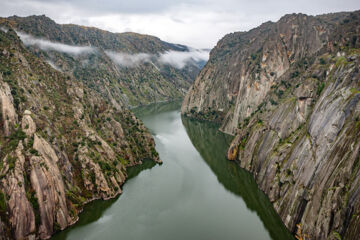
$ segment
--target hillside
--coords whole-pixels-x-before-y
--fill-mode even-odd
[[[73,76],[64,74],[54,69],[48,64],[28,50],[12,28],[5,32],[0,29],[0,172],[0,239],[47,239],[55,232],[65,228],[75,222],[84,204],[98,198],[106,199],[114,197],[121,193],[121,186],[127,178],[126,167],[141,163],[144,160],[160,161],[154,147],[154,140],[141,122],[128,109],[118,110],[109,104],[96,92],[80,82],[75,80]]]
[[[268,22],[248,32],[233,33],[224,37],[211,52],[209,61],[197,78],[184,100],[181,112],[187,116],[222,123],[221,130],[236,135],[228,152],[228,159],[236,161],[240,166],[250,171],[261,189],[267,194],[274,207],[289,230],[308,239],[356,239],[360,234],[359,224],[360,200],[360,138],[360,77],[359,73],[360,59],[360,11],[350,13],[342,13],[317,16],[309,16],[302,14],[293,14],[284,16],[276,23]]]
[[[191,49],[185,46],[165,42],[156,37],[132,33],[114,33],[91,27],[87,27],[70,24],[62,25],[56,23],[45,15],[39,16],[0,18],[0,26],[6,29],[10,27],[17,31],[24,43],[32,52],[46,61],[57,70],[71,75],[99,93],[112,105],[119,109],[123,106],[135,106],[148,103],[182,98],[200,69],[204,64],[204,51]]]

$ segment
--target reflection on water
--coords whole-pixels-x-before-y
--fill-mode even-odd
[[[168,112],[175,111],[179,110],[181,107],[181,101],[174,101],[172,102],[164,102],[151,104],[144,106],[132,109],[132,110],[138,118],[142,119],[145,117],[146,117],[150,116],[154,114],[159,115],[159,114]]]
[[[218,131],[216,126],[208,123],[189,120],[180,116],[180,102],[154,104],[134,110],[137,116],[142,119],[153,135],[156,143],[156,148],[163,162],[161,166],[155,164],[150,161],[145,161],[143,165],[128,169],[129,178],[123,187],[123,193],[119,198],[108,201],[96,201],[86,206],[84,211],[80,216],[80,221],[72,227],[56,235],[53,239],[85,239],[89,240],[126,239],[140,240],[145,239],[168,240],[178,240],[191,239],[200,240],[265,239],[293,239],[276,214],[267,198],[258,188],[250,174],[239,168],[236,164],[225,159],[225,154],[231,137]]]
[[[127,169],[127,172],[128,176],[127,180],[129,180],[137,176],[142,171],[148,169],[150,169],[156,165],[157,164],[153,161],[149,160],[143,160],[143,164],[134,166]]]
[[[257,187],[256,183],[250,173],[245,170],[240,168],[236,163],[226,160],[225,154],[231,140],[231,137],[218,131],[218,126],[207,122],[199,122],[182,116],[182,121],[189,137],[194,146],[211,169],[216,175],[218,180],[226,189],[239,196],[245,201],[247,207],[253,211],[255,211],[260,218],[273,239],[293,239],[272,206],[266,195]]]

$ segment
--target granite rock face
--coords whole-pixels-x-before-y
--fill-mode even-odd
[[[13,100],[10,89],[9,85],[6,83],[2,82],[3,85],[2,85],[0,89],[1,109],[1,113],[3,117],[4,121],[3,126],[4,134],[9,137],[10,131],[10,125],[16,124],[17,116],[15,109],[13,103],[12,105]],[[1,76],[0,75],[0,80],[2,80]]]
[[[30,239],[35,237],[35,219],[34,210],[32,206],[27,197],[25,187],[25,181],[23,173],[25,172],[25,157],[22,153],[24,148],[21,141],[18,145],[12,155],[5,156],[3,167],[1,174],[7,176],[2,179],[2,185],[6,186],[5,193],[9,198],[8,203],[7,201],[9,212],[9,221],[11,226],[14,230],[14,237],[17,239],[21,239],[27,237]],[[13,166],[10,165],[10,159],[12,162],[14,158],[17,160]],[[13,167],[13,171],[9,171],[9,167]]]
[[[278,83],[283,75],[287,74],[291,65],[315,54],[327,44],[330,32],[335,27],[334,18],[342,18],[344,14],[336,14],[331,18],[309,16],[302,14],[292,14],[282,17],[277,23],[269,22],[247,32],[238,32],[226,35],[211,52],[209,61],[194,82],[186,96],[182,108],[182,113],[211,120],[216,120],[222,123],[221,130],[230,134],[235,133],[239,123],[248,117],[264,99],[271,87]]]
[[[238,162],[240,166],[252,172],[258,185],[268,196],[274,207],[289,230],[295,234],[300,234],[307,239],[357,239],[360,235],[359,221],[360,205],[360,72],[360,12],[324,15],[313,17],[302,15],[288,15],[282,18],[276,23],[266,23],[258,28],[245,33],[237,33],[226,36],[212,52],[209,62],[199,75],[185,99],[182,109],[183,113],[193,117],[222,122],[221,130],[235,135],[227,154],[228,159]],[[258,71],[254,68],[253,61],[259,61]],[[258,55],[251,57],[251,49],[258,51]],[[274,38],[276,32],[278,39]]]
[[[87,87],[69,75],[60,72],[52,68],[40,58],[36,56],[25,47],[13,29],[6,32],[0,31],[0,228],[0,239],[49,239],[55,232],[65,228],[77,221],[79,213],[87,202],[97,199],[110,199],[121,193],[121,187],[127,177],[126,167],[141,164],[144,159],[160,162],[153,138],[142,123],[126,108],[120,110],[108,103],[95,91]]]

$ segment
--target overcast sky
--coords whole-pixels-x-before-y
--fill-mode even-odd
[[[198,48],[212,48],[222,36],[229,32],[249,30],[268,20],[276,21],[283,15],[289,13],[304,13],[314,15],[323,13],[343,11],[352,11],[360,9],[360,0],[304,0],[300,1],[284,0],[274,0],[270,1],[262,0],[137,0],[104,0],[100,1],[88,0],[0,0],[0,16],[6,17],[14,15],[23,16],[45,14],[59,23],[71,23],[89,26],[93,26],[114,32],[130,31],[158,36],[163,40],[170,42],[183,44]]]

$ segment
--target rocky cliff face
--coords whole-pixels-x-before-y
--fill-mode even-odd
[[[14,16],[7,18],[0,18],[0,25],[5,28],[11,27],[17,31],[28,48],[34,53],[46,61],[56,69],[71,75],[99,93],[112,105],[119,109],[123,106],[134,106],[154,102],[182,98],[205,61],[198,57],[205,52],[198,50],[192,50],[186,46],[168,43],[152,36],[130,33],[112,33],[100,29],[69,24],[61,26],[45,16],[32,16],[23,18]],[[191,53],[197,56],[192,58]]]
[[[262,102],[272,86],[279,82],[282,76],[289,73],[290,66],[316,53],[326,45],[329,39],[329,35],[335,26],[335,22],[343,18],[345,14],[338,14],[315,17],[302,14],[285,15],[276,23],[268,22],[248,32],[239,32],[226,35],[210,53],[210,58],[206,66],[198,76],[185,98],[182,108],[182,112],[195,117],[218,121],[222,123],[221,131],[231,134],[235,133],[239,123],[251,115]]]
[[[72,75],[67,75],[55,70],[47,63],[27,50],[13,29],[6,32],[0,30],[0,219],[0,239],[47,239],[55,232],[65,228],[76,221],[79,213],[86,202],[99,198],[106,199],[114,197],[121,193],[121,186],[127,177],[126,167],[141,163],[145,158],[158,162],[160,161],[154,147],[154,141],[141,122],[128,109],[119,110],[106,103],[100,95],[80,82],[75,80]]]
[[[242,167],[252,172],[257,183],[268,196],[284,223],[293,233],[308,239],[357,239],[360,235],[359,223],[360,201],[360,138],[360,77],[359,73],[360,59],[360,12],[313,17],[302,15],[288,15],[282,18],[276,23],[267,23],[247,33],[237,33],[226,36],[212,52],[210,60],[193,85],[182,106],[183,113],[198,118],[222,121],[222,130],[236,135],[227,154],[229,159],[237,161]]]

